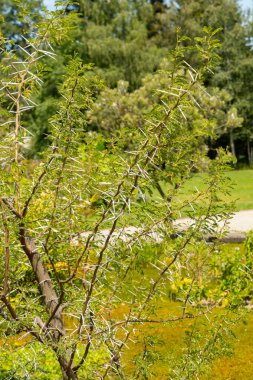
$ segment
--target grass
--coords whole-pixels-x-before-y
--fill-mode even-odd
[[[236,211],[244,210],[253,209],[253,170],[233,170],[226,172],[227,176],[231,179],[233,185],[233,189],[231,191],[231,196],[226,196],[226,201],[235,201]],[[191,178],[186,184],[184,188],[184,193],[186,194],[194,191],[197,187],[200,191],[204,189],[203,179],[204,175],[202,174],[198,174]]]
[[[211,373],[208,377],[203,378],[203,380],[253,380],[253,348],[252,344],[253,336],[253,316],[251,312],[247,318],[242,321],[237,327],[234,332],[236,336],[236,343],[234,347],[234,351],[232,357],[225,357],[218,360],[214,363]]]
[[[225,174],[230,178],[233,185],[229,195],[225,196],[224,200],[228,202],[235,202],[236,211],[253,209],[253,170],[247,169],[243,170],[231,170]],[[204,180],[205,174],[196,174],[190,179],[186,182],[180,196],[181,200],[187,199],[187,197],[198,189],[199,191],[203,191],[205,188]],[[154,199],[159,197],[158,191],[154,190]]]
[[[172,370],[173,366],[173,357],[175,361],[177,356],[182,354],[185,329],[191,325],[190,321],[176,322],[168,326],[154,326],[156,325],[145,326],[140,329],[137,329],[134,338],[135,343],[129,343],[128,348],[123,357],[124,365],[126,373],[131,373],[133,368],[133,362],[141,353],[141,345],[143,345],[144,337],[147,341],[150,336],[155,336],[158,344],[157,348],[152,352],[158,354],[156,361],[151,367],[153,375],[147,379],[166,380],[171,379],[169,374]],[[233,348],[233,352],[231,356],[224,356],[214,361],[211,369],[208,375],[203,375],[198,378],[201,380],[253,380],[253,347],[252,343],[253,337],[253,315],[249,312],[237,325],[233,330],[236,337]],[[176,311],[176,304],[171,303],[170,307],[172,310]],[[159,360],[160,356],[164,360]],[[161,342],[159,346],[159,341]]]
[[[193,322],[189,320],[174,322],[169,325],[144,325],[137,328],[134,338],[135,343],[129,341],[128,348],[123,355],[123,360],[126,373],[130,374],[133,369],[133,362],[136,362],[136,357],[141,356],[141,346],[143,347],[144,340],[152,336],[156,338],[156,348],[153,348],[154,362],[151,368],[152,373],[151,377],[146,377],[149,379],[163,380],[170,379],[170,374],[173,368],[173,362],[177,360],[185,349],[184,343],[184,333]],[[233,342],[232,356],[222,356],[222,354],[215,360],[208,375],[200,375],[199,380],[253,380],[253,347],[252,343],[253,337],[253,315],[251,311],[245,311],[244,315],[236,324],[232,329],[236,339],[231,341]],[[169,312],[174,315],[178,315],[181,307],[180,303],[162,299],[157,305],[157,309],[159,309],[159,315]],[[238,250],[242,255],[244,251],[243,245],[233,244],[227,244],[223,246],[222,252],[226,256],[234,255]],[[203,328],[205,317],[201,317],[196,323]],[[214,313],[214,317],[219,312],[219,308]],[[159,360],[160,356],[164,360]]]
[[[187,330],[193,322],[190,319],[173,323],[169,325],[147,324],[137,326],[134,338],[135,342],[129,341],[128,348],[124,353],[123,358],[123,365],[129,379],[134,370],[134,363],[138,362],[138,357],[143,357],[143,353],[142,349],[144,340],[149,351],[148,355],[153,355],[153,361],[151,371],[153,374],[148,377],[138,377],[143,379],[169,380],[171,372],[173,368],[173,363],[180,355],[184,349],[183,343],[185,330]],[[236,337],[233,354],[231,357],[222,357],[216,360],[209,375],[201,376],[200,380],[253,380],[253,347],[252,343],[253,335],[253,315],[250,311],[236,326],[234,330]],[[173,316],[179,315],[182,309],[182,305],[178,302],[173,302],[166,296],[161,298],[156,307],[156,311],[160,317],[170,314]],[[55,365],[54,358],[47,354],[45,357],[49,364],[47,366],[49,372],[43,377],[38,377],[36,372],[34,379],[59,379]],[[239,250],[243,255],[243,245],[224,245],[222,252],[225,258],[233,255]],[[1,358],[1,362],[5,361],[6,368],[1,368],[0,362],[0,380],[8,377],[1,377],[1,369],[9,370],[11,367],[11,360],[15,359],[11,352],[10,358]],[[24,343],[18,339],[14,342],[12,337],[7,339],[10,344],[18,345]],[[117,309],[117,314],[125,312],[123,304],[123,310]],[[159,360],[160,355],[164,360]],[[153,348],[156,342],[157,348]],[[23,350],[29,350],[28,346]],[[155,338],[155,343],[151,340]],[[31,352],[26,351],[27,355]],[[96,356],[96,360],[100,359]]]
[[[253,314],[248,314],[236,327],[233,331],[236,337],[232,355],[222,357],[214,361],[213,365],[208,375],[204,375],[200,376],[200,380],[253,380],[253,347],[252,343],[253,337]],[[155,335],[158,342],[161,340],[161,344],[157,351],[165,360],[161,361],[157,360],[157,363],[152,366],[153,376],[149,379],[163,380],[170,379],[169,374],[173,367],[173,358],[182,353],[184,336],[184,332],[191,323],[188,321],[174,323],[169,326],[147,326],[140,330],[135,334],[135,343],[129,343],[129,350],[125,352],[124,359],[127,368],[131,371],[131,362],[140,352],[140,344],[138,344],[138,336],[143,343],[143,335],[147,339],[151,335]]]
[[[234,189],[232,193],[232,198],[236,200],[236,206],[238,211],[241,210],[253,209],[253,170],[233,170],[235,171],[230,171],[228,174],[234,184],[235,184]]]

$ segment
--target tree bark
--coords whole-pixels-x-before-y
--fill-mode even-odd
[[[230,129],[229,138],[230,136],[230,146],[232,155],[236,158],[235,144],[234,143],[233,131],[234,130]]]
[[[68,364],[64,358],[59,356],[56,357],[58,357],[58,361],[60,365],[63,377],[63,380],[78,380],[78,377],[76,372],[74,372],[72,368],[68,368]]]
[[[22,247],[30,262],[40,288],[41,293],[44,299],[44,303],[51,319],[49,326],[45,326],[44,332],[45,334],[50,333],[55,352],[62,372],[63,380],[78,380],[77,373],[70,367],[67,359],[68,355],[63,354],[59,355],[58,345],[56,345],[65,333],[64,325],[62,315],[62,310],[59,298],[56,292],[48,271],[37,249],[33,239],[29,235],[25,228],[21,227],[20,230],[20,240]],[[41,327],[43,331],[43,322]]]
[[[250,166],[253,162],[253,149],[250,143],[250,141],[248,138],[247,142],[247,146],[248,162]]]
[[[48,327],[48,332],[51,332],[54,341],[58,341],[61,336],[65,334],[64,325],[62,315],[62,309],[59,304],[59,299],[54,288],[53,284],[47,269],[39,253],[33,240],[29,235],[25,229],[22,226],[20,229],[20,243],[30,262],[40,288],[41,293],[43,297],[46,308],[49,314],[52,319]],[[47,329],[47,326],[44,327]]]

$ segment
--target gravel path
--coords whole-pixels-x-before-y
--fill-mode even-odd
[[[228,232],[226,236],[223,240],[225,242],[241,242],[245,240],[246,236],[247,233],[251,230],[253,230],[253,210],[245,210],[234,213],[228,224]],[[176,221],[176,224],[184,230],[188,226],[192,223],[192,219],[184,218],[186,219],[181,219]],[[223,223],[219,223],[221,229],[223,227]]]
[[[253,230],[253,210],[243,210],[245,211],[240,211],[234,214],[234,215],[229,224],[229,230],[232,231],[249,232],[247,231]]]
[[[229,231],[239,232],[243,232],[245,233],[251,230],[253,230],[253,210],[243,210],[245,211],[241,211],[234,213],[234,214],[229,222]],[[176,225],[181,226],[184,228],[191,224],[192,220],[188,218],[181,218],[183,219],[179,219],[176,221]],[[219,223],[221,228],[224,224],[220,223]]]
[[[245,240],[247,232],[253,229],[253,210],[245,210],[234,213],[234,214],[229,222],[228,232],[222,241],[229,243],[237,243],[242,242]],[[123,241],[130,241],[135,234],[141,233],[142,229],[131,226],[124,228],[115,230],[112,235],[111,242],[113,243],[119,239]],[[110,233],[110,229],[105,229],[96,234],[95,240],[98,246],[102,246]],[[178,230],[184,231],[192,223],[192,219],[187,218],[175,220],[175,224],[178,226]],[[73,238],[72,243],[77,244],[80,239],[87,239],[91,232],[84,232]],[[147,234],[152,239],[158,242],[161,242],[161,237],[155,230]],[[208,236],[206,240],[212,240],[212,236]],[[220,228],[223,228],[223,223],[220,223]]]

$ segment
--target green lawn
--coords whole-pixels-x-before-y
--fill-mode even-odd
[[[231,179],[234,186],[231,190],[231,195],[225,197],[226,201],[235,201],[236,207],[236,211],[251,209],[253,209],[253,170],[232,170],[226,173]],[[184,189],[182,193],[182,198],[186,197],[187,194],[191,193],[197,189],[200,190],[204,190],[204,174],[196,174],[185,184]]]
[[[253,170],[235,170],[228,173],[235,185],[233,190],[232,197],[236,200],[236,204],[237,210],[240,210],[253,209]]]

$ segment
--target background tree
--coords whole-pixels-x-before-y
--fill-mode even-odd
[[[210,77],[206,84],[209,87],[218,87],[229,92],[231,97],[229,108],[234,107],[238,110],[238,114],[243,120],[243,128],[236,129],[225,132],[218,143],[232,146],[233,154],[236,155],[236,150],[235,145],[238,144],[238,156],[245,159],[248,155],[246,145],[250,151],[250,140],[252,123],[251,116],[251,107],[252,81],[251,81],[253,69],[252,62],[252,51],[251,46],[248,42],[252,32],[250,25],[250,20],[245,20],[241,10],[237,1],[233,0],[219,0],[210,2],[206,1],[191,1],[187,2],[183,1],[171,2],[174,6],[174,25],[180,27],[183,33],[190,36],[197,36],[203,26],[210,26],[214,28],[222,28],[219,34],[221,45],[219,52],[221,59],[220,63],[213,76]],[[248,161],[250,162],[249,156]]]
[[[23,8],[21,2],[13,0],[8,0],[6,1],[0,1],[0,13],[2,17],[0,21],[0,26],[3,34],[8,41],[12,41],[13,44],[25,44],[25,40],[20,37],[21,35],[26,36],[33,32],[33,28],[38,20],[40,12],[42,11],[42,0],[28,0]]]
[[[109,3],[102,1],[93,2],[84,0],[81,3],[80,33],[78,37],[80,45],[80,53],[84,62],[93,62],[97,68],[99,73],[110,87],[115,87],[120,79],[128,81],[130,91],[140,86],[141,80],[146,73],[152,72],[157,68],[164,53],[149,39],[148,32],[148,25],[153,17],[152,5],[145,1],[141,0],[129,1],[120,1],[116,0]]]
[[[230,102],[227,106],[226,113],[233,107],[237,109],[238,117],[243,119],[242,128],[235,127],[232,134],[223,128],[220,137],[216,142],[212,141],[212,146],[234,146],[234,154],[241,160],[251,162],[252,151],[251,142],[252,138],[251,103],[252,86],[251,82],[252,72],[252,53],[249,41],[252,33],[249,21],[244,20],[237,2],[233,1],[218,0],[211,3],[206,1],[196,2],[175,1],[167,2],[162,1],[132,0],[106,2],[82,0],[77,7],[68,6],[65,15],[74,17],[73,9],[79,11],[79,16],[73,19],[73,26],[69,40],[59,46],[57,71],[51,61],[46,62],[47,70],[44,74],[44,84],[37,96],[37,102],[41,105],[31,115],[27,124],[33,137],[30,143],[30,150],[29,155],[34,157],[49,144],[50,126],[46,120],[54,114],[59,97],[57,86],[61,81],[65,66],[71,56],[78,52],[84,63],[94,62],[96,72],[110,88],[117,88],[119,80],[128,82],[127,90],[129,94],[142,86],[143,80],[148,74],[156,72],[167,53],[176,43],[177,28],[181,28],[181,33],[193,37],[199,35],[203,27],[209,25],[214,28],[221,27],[220,36],[222,45],[219,49],[219,53],[222,59],[213,76],[206,77],[205,84],[210,92],[210,88],[226,89],[230,94]],[[2,12],[7,17],[4,26],[5,35],[15,37],[20,27],[31,29],[34,22],[27,23],[27,15],[20,21],[15,20],[18,8],[13,2],[10,7],[5,1]],[[41,3],[30,1],[30,13],[34,15]],[[187,58],[189,63],[196,65],[193,55],[189,52]]]

